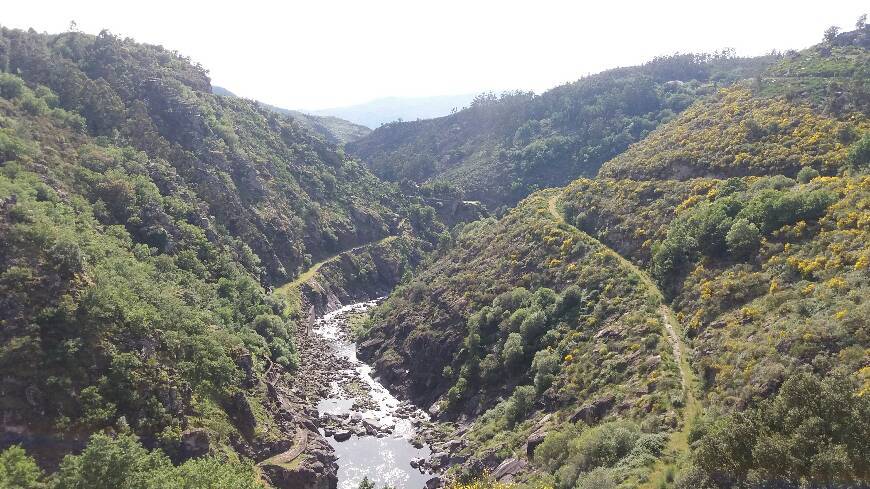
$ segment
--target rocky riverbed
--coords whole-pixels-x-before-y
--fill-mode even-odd
[[[364,476],[381,486],[387,484],[398,489],[415,489],[440,486],[441,482],[438,472],[451,461],[449,453],[441,450],[450,444],[439,437],[440,431],[425,412],[396,398],[374,378],[371,367],[357,359],[355,343],[351,340],[349,322],[354,315],[363,314],[378,302],[370,301],[345,306],[319,318],[300,340],[300,350],[303,376],[293,389],[319,412],[318,427],[334,450],[338,460],[338,489],[355,489]],[[436,448],[434,455],[429,446]]]

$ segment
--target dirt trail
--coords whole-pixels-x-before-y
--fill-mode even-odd
[[[338,259],[343,255],[356,252],[371,246],[388,243],[398,238],[398,235],[391,235],[382,239],[364,244],[350,249],[345,250],[330,256],[312,265],[295,279],[274,289],[273,294],[283,300],[285,304],[285,315],[291,316],[293,312],[297,311],[301,305],[300,296],[300,289],[303,284],[313,278],[324,265]]]
[[[676,315],[665,301],[664,295],[650,275],[614,250],[587,233],[582,231],[566,221],[558,206],[558,202],[563,192],[555,192],[548,200],[548,209],[554,220],[570,230],[582,236],[585,240],[596,243],[606,253],[613,257],[626,269],[637,275],[648,290],[657,300],[660,305],[658,310],[665,328],[665,336],[672,346],[674,359],[679,369],[685,404],[683,411],[681,429],[672,433],[668,448],[676,454],[685,454],[688,450],[688,434],[692,420],[701,412],[701,405],[696,396],[697,380],[685,353],[688,349],[682,339],[682,331]],[[664,480],[667,467],[674,464],[664,462],[660,459],[653,468],[650,479],[639,487],[655,487]]]

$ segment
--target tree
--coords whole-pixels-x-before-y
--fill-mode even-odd
[[[558,370],[559,364],[559,357],[555,352],[548,350],[540,350],[535,355],[532,364],[532,368],[535,373],[534,380],[535,387],[537,392],[541,393],[545,390],[552,384],[555,374]]]
[[[711,480],[716,480],[721,487],[741,487],[748,478],[784,482],[783,487],[797,487],[805,481],[809,487],[839,487],[842,482],[849,486],[862,487],[870,481],[870,463],[867,456],[867,441],[870,437],[870,398],[859,394],[855,382],[847,377],[832,377],[822,380],[810,374],[799,373],[784,382],[775,398],[762,402],[759,406],[716,420],[696,446],[695,463]]]
[[[750,254],[756,250],[760,242],[761,234],[758,227],[745,218],[741,218],[734,221],[726,236],[726,240],[727,246],[730,252],[737,257],[744,257]]]
[[[534,387],[527,385],[517,387],[511,397],[507,402],[505,409],[505,415],[510,425],[513,425],[525,418],[532,408],[536,397]]]
[[[867,19],[867,13],[860,15],[857,20],[855,25],[857,30],[862,30],[865,28]]]
[[[811,167],[807,166],[802,168],[801,169],[796,176],[798,182],[803,183],[807,183],[815,178],[819,176],[819,172]]]
[[[0,453],[0,488],[5,489],[38,489],[44,487],[40,480],[43,474],[33,459],[26,454],[25,450],[18,446],[13,446]]]
[[[824,35],[824,40],[827,42],[833,42],[836,37],[840,32],[840,28],[836,26],[830,26],[825,30]]]
[[[505,368],[512,370],[519,365],[523,358],[523,340],[519,333],[510,333],[505,341],[502,352]]]
[[[101,434],[94,434],[85,449],[80,455],[67,455],[63,460],[55,476],[53,489],[223,489],[227,488],[248,489],[263,489],[262,484],[258,482],[253,467],[247,464],[208,457],[190,460],[176,467],[162,451],[145,449],[134,435],[121,435],[116,438]]]

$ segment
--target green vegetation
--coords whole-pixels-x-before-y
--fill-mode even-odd
[[[294,110],[285,109],[267,104],[258,103],[264,107],[275,112],[291,117],[312,133],[318,135],[330,144],[341,145],[356,140],[370,133],[372,129],[334,116],[321,116],[309,114]],[[233,93],[221,87],[213,86],[213,92],[217,95],[235,97]]]
[[[863,165],[862,141],[870,127],[870,98],[866,81],[870,72],[870,54],[867,49],[867,28],[861,31],[841,34],[835,47],[820,45],[799,53],[793,52],[755,78],[725,89],[699,102],[639,143],[605,164],[600,171],[603,177],[641,179],[684,179],[706,176],[720,177],[782,174],[793,177],[803,168],[810,167],[826,175],[836,175],[852,164]]]
[[[832,377],[822,380],[810,374],[800,373],[785,381],[775,396],[748,410],[728,415],[702,427],[693,434],[697,444],[693,470],[689,470],[680,482],[680,487],[731,487],[757,484],[757,481],[780,481],[789,487],[807,484],[817,487],[849,486],[854,481],[870,480],[870,447],[867,442],[870,435],[870,398],[856,393],[856,385],[846,377]]]
[[[348,151],[362,159],[376,174],[388,180],[447,184],[456,188],[468,198],[483,201],[493,207],[512,205],[536,189],[563,185],[580,176],[593,176],[603,163],[643,138],[660,124],[668,121],[719,85],[752,75],[774,61],[775,57],[740,59],[727,52],[710,55],[681,54],[657,58],[642,66],[610,70],[552,89],[539,96],[521,92],[480,96],[467,108],[449,116],[430,120],[386,124],[365,137],[348,145]]]
[[[87,446],[81,454],[65,456],[56,474],[46,477],[31,458],[19,447],[11,447],[0,453],[0,487],[7,489],[222,489],[230,488],[259,489],[265,487],[258,480],[253,466],[234,460],[221,460],[211,457],[190,460],[176,467],[160,450],[149,451],[141,445],[135,436],[119,435],[115,438],[99,434],[92,436]]]
[[[242,99],[213,95],[204,69],[160,47],[139,44],[102,32],[98,37],[73,32],[56,35],[45,35],[3,28],[0,32],[0,64],[9,73],[16,73],[33,90],[54,92],[45,103],[81,116],[89,136],[101,136],[100,142],[139,150],[171,172],[153,182],[164,196],[182,186],[202,203],[189,214],[190,224],[242,241],[260,261],[253,275],[272,283],[285,282],[322,257],[387,236],[401,218],[396,211],[406,202],[395,187],[383,183],[360,166],[289,118]],[[26,100],[21,101],[22,111],[31,114],[42,109]],[[89,168],[101,172],[97,160]]]
[[[299,361],[294,336],[297,318],[280,297],[267,293],[271,284],[289,281],[315,261],[361,245],[382,242],[368,258],[399,273],[445,231],[432,209],[402,194],[290,119],[238,98],[213,96],[205,69],[167,50],[115,37],[106,31],[95,37],[75,32],[53,35],[0,28],[0,369],[6,443],[20,443],[44,468],[54,466],[93,432],[130,430],[147,445],[180,462],[192,456],[183,440],[191,430],[204,433],[210,453],[259,453],[285,435],[263,375],[272,365],[280,366],[290,382]],[[358,281],[372,272],[358,256]]]
[[[767,98],[754,96],[751,89],[738,85],[718,92],[715,96],[693,106],[666,127],[656,131],[643,141],[604,165],[600,171],[603,177],[640,179],[671,178],[684,179],[707,176],[727,177],[731,176],[781,174],[795,176],[803,167],[811,167],[827,175],[837,174],[849,161],[850,145],[870,127],[864,114],[855,112],[836,117],[818,112],[810,105],[797,100],[790,101],[784,97]]]
[[[548,190],[534,193],[501,217],[465,225],[373,314],[368,339],[379,373],[424,406],[436,403],[440,417],[473,421],[464,437],[466,462],[452,471],[469,481],[508,458],[525,459],[531,464],[512,477],[524,487],[862,487],[870,482],[867,465],[868,326],[870,287],[870,191],[866,81],[868,30],[834,34],[824,44],[800,53],[788,53],[759,75],[713,91],[602,166],[599,177],[574,180],[563,192]],[[493,149],[468,138],[469,152]],[[534,439],[539,444],[533,453],[526,450]],[[412,130],[399,124],[392,131]]]
[[[589,429],[582,423],[575,425],[571,424],[550,432],[534,452],[534,461],[553,474],[552,483],[555,488],[576,488],[617,487],[619,482],[628,478],[627,474],[644,468],[658,457],[663,451],[667,437],[662,434],[644,434],[635,423],[623,421],[604,422]]]
[[[18,446],[13,446],[1,452],[0,453],[0,486],[4,489],[40,489],[45,487],[41,480],[43,476],[43,472],[37,465],[35,461],[26,454],[25,450]]]
[[[625,265],[597,242],[558,220],[549,212],[550,193],[534,194],[498,221],[490,220],[466,224],[450,246],[435,256],[416,278],[398,288],[373,314],[365,354],[375,359],[379,373],[404,387],[422,405],[438,402],[444,416],[483,412],[466,436],[470,460],[511,456],[541,422],[548,430],[578,421],[592,423],[614,416],[631,419],[647,433],[663,433],[680,420],[677,413],[683,404],[680,376],[658,309],[658,297],[637,274],[626,273]],[[399,364],[415,364],[402,378]],[[633,471],[623,471],[619,480],[635,475]],[[460,331],[454,318],[462,318],[464,326]],[[543,420],[544,412],[552,412],[549,421]],[[656,458],[642,462],[644,468]]]
[[[501,487],[485,471],[512,457],[521,469],[510,477],[520,486],[571,488],[648,487],[863,487],[870,483],[870,369],[868,360],[870,301],[870,108],[866,82],[870,33],[863,20],[857,32],[827,31],[824,43],[802,52],[740,60],[725,52],[714,56],[675,55],[589,77],[536,96],[526,93],[480,96],[469,108],[436,120],[388,124],[347,147],[388,184],[334,146],[330,135],[244,99],[214,95],[205,69],[172,52],[102,33],[49,35],[0,28],[0,385],[5,449],[0,454],[0,488],[260,488],[254,460],[278,460],[299,418],[274,394],[297,380],[300,354],[294,336],[304,303],[315,307],[391,293],[382,305],[352,323],[362,352],[384,380],[447,423],[462,421],[460,444],[450,444],[455,488]],[[445,226],[478,213],[466,197],[503,207],[499,217]],[[191,449],[191,437],[207,441],[205,450]]]

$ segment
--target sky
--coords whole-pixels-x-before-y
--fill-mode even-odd
[[[759,55],[773,50],[800,49],[819,42],[826,27],[833,25],[852,30],[857,17],[869,9],[866,0],[809,1],[805,0],[659,0],[556,1],[552,0],[439,0],[271,1],[247,0],[243,2],[174,0],[131,2],[120,0],[32,0],[3,3],[0,25],[53,33],[67,31],[72,20],[82,32],[96,33],[105,28],[118,35],[176,50],[208,68],[213,82],[239,95],[287,108],[314,110],[349,105],[389,96],[430,96],[516,89],[541,91],[611,67],[635,65],[662,54],[708,51],[732,48],[740,55]]]

